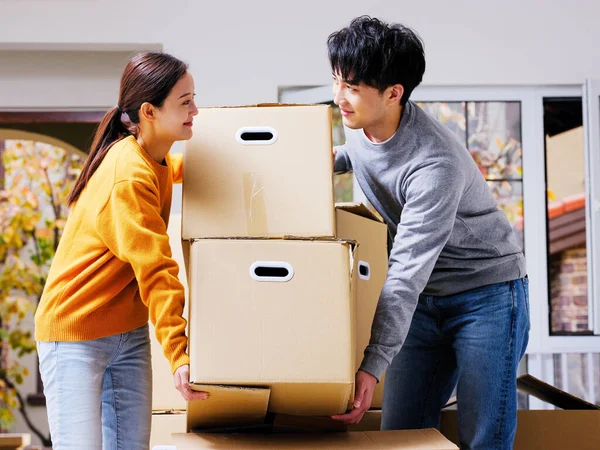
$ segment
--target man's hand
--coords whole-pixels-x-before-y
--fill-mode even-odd
[[[178,390],[186,401],[203,400],[208,399],[208,393],[201,391],[194,391],[190,388],[189,381],[189,365],[183,365],[176,370],[174,374],[174,381],[176,389]]]
[[[361,421],[364,414],[371,406],[373,396],[377,383],[377,379],[368,373],[359,370],[356,375],[355,390],[355,399],[353,405],[353,409],[349,413],[332,416],[333,419],[349,424],[357,424]]]
[[[335,160],[337,152],[337,151],[334,147],[332,150],[332,156],[334,167],[335,165]]]

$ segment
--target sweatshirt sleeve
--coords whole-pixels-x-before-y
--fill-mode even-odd
[[[183,175],[183,154],[169,154],[170,160],[170,166],[172,175],[173,183],[178,184],[182,183]]]
[[[334,173],[339,174],[346,173],[352,171],[352,165],[345,145],[334,147],[336,154],[334,164]]]
[[[388,272],[378,303],[372,327],[370,343],[366,349],[360,369],[374,376],[379,380],[395,356],[400,350],[407,336],[420,295],[426,286],[436,262],[450,235],[454,225],[459,203],[465,184],[465,174],[453,162],[442,160],[429,162],[415,170],[406,180],[404,189],[406,201],[404,205],[391,252]]]
[[[184,288],[178,278],[178,265],[172,257],[170,245],[165,223],[160,214],[159,191],[154,185],[142,181],[126,180],[115,183],[107,202],[99,212],[97,218],[97,230],[109,250],[119,259],[131,265],[138,283],[141,299],[149,310],[149,317],[156,330],[156,335],[165,355],[169,361],[173,372],[179,367],[190,363],[186,353],[187,339],[185,333],[187,322],[183,317],[184,299]]]

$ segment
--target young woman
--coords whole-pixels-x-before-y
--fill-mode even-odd
[[[186,321],[183,317],[184,289],[177,276],[179,267],[172,257],[167,231],[173,182],[181,182],[182,160],[168,153],[174,141],[191,139],[193,118],[198,112],[194,102],[194,83],[185,63],[167,53],[139,53],[127,64],[121,79],[119,102],[105,116],[96,132],[87,161],[67,200],[72,209],[54,259],[35,319],[35,333],[54,449],[148,449],[150,433],[152,380],[148,319],[155,325],[157,337],[171,365],[176,386],[186,400],[205,399],[206,393],[192,392],[189,386],[189,359],[187,355]]]

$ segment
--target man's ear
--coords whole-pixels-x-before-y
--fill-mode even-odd
[[[156,112],[155,107],[151,104],[147,102],[146,102],[141,105],[139,115],[144,117],[146,120],[151,121],[155,120],[156,116]]]
[[[397,84],[388,88],[388,92],[387,99],[390,104],[397,103],[399,104],[402,98],[404,93],[404,89],[402,85],[401,84]]]

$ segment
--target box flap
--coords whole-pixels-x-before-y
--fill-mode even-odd
[[[422,430],[408,430],[361,432],[324,433],[292,434],[252,434],[248,433],[218,434],[199,433],[195,434],[176,434],[172,436],[178,450],[223,449],[272,449],[291,450],[312,448],[334,450],[419,450],[423,449],[434,450],[454,450],[459,449],[434,429],[426,429]]]
[[[209,393],[209,399],[203,400],[188,402],[187,419],[187,431],[209,430],[213,431],[248,426],[263,425],[266,416],[270,395],[270,389],[265,388],[192,384],[192,389],[198,391],[204,391]]]
[[[340,202],[335,204],[335,208],[349,212],[353,214],[373,220],[378,222],[383,223],[383,221],[379,216],[375,214],[367,207],[363,203],[345,202]]]
[[[353,400],[354,390],[354,384],[350,379],[346,382],[327,382],[323,383],[307,380],[306,382],[288,383],[275,382],[269,385],[271,392],[268,411],[272,413],[286,414],[296,416],[329,416],[346,412]],[[349,377],[355,376],[351,371]]]
[[[518,377],[517,382],[517,386],[519,390],[535,397],[541,400],[565,410],[600,410],[600,406],[595,405],[577,397],[567,393],[528,374]]]

